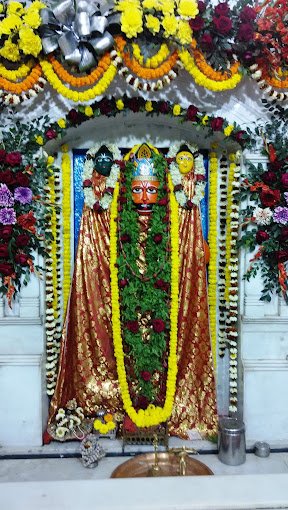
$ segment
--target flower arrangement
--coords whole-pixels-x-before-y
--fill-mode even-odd
[[[168,40],[181,46],[189,45],[192,41],[192,32],[189,20],[194,19],[198,12],[197,0],[180,0],[176,2],[175,0],[144,0],[140,2],[140,0],[117,0],[114,7],[116,12],[121,12],[120,22],[122,31],[128,39],[136,38],[141,35],[145,45],[152,35],[156,41],[163,42],[163,40]]]
[[[177,344],[178,292],[178,212],[177,203],[173,195],[173,184],[166,174],[166,162],[161,155],[153,155],[154,167],[159,180],[158,200],[154,207],[146,236],[145,263],[145,270],[142,274],[136,262],[139,255],[139,233],[138,215],[133,206],[131,190],[133,165],[133,161],[128,161],[121,178],[121,187],[116,184],[111,207],[110,234],[110,259],[112,322],[114,349],[117,365],[118,376],[124,407],[128,415],[138,427],[146,427],[158,424],[167,420],[172,412],[177,370],[176,348]],[[163,229],[163,223],[170,223],[170,228]],[[158,261],[155,274],[155,257]],[[168,200],[168,188],[170,192],[170,200]],[[168,355],[168,365],[164,362]],[[146,340],[142,341],[143,334]]]
[[[87,421],[85,419],[82,407],[78,406],[78,405],[75,399],[71,399],[73,400],[68,401],[65,408],[59,408],[56,415],[55,419],[55,423],[51,427],[52,437],[56,437],[58,440],[63,441],[69,439],[76,439],[83,440],[87,432],[91,432],[92,426],[87,425]],[[48,431],[49,433],[49,426]]]
[[[39,147],[35,138],[38,132],[37,124],[22,124],[17,120],[3,131],[0,143],[0,273],[1,284],[0,289],[1,295],[6,295],[10,305],[14,294],[19,290],[22,284],[26,285],[32,272],[36,273],[41,269],[34,263],[36,250],[40,255],[45,255],[45,240],[51,238],[51,233],[47,232],[45,219],[50,207],[47,198],[47,180],[52,170],[51,164],[47,166],[47,155]]]
[[[205,57],[208,63],[215,69],[223,69],[230,72],[231,64],[235,60],[239,60],[244,64],[251,61],[252,56],[251,49],[255,35],[257,10],[251,6],[252,2],[239,2],[234,7],[230,6],[228,1],[220,2],[215,5],[200,0],[198,3],[199,14],[190,23],[198,47]]]
[[[239,245],[255,251],[244,277],[248,280],[260,271],[264,281],[261,300],[270,301],[272,292],[280,293],[288,303],[287,287],[288,283],[287,269],[288,253],[288,172],[287,139],[277,128],[277,120],[269,125],[265,125],[266,131],[263,150],[268,158],[267,169],[261,163],[256,167],[250,163],[248,176],[243,180],[241,188],[241,198],[250,200],[243,212],[243,219],[242,235]],[[261,128],[256,129],[257,134],[261,135]]]
[[[97,432],[101,435],[105,435],[111,433],[109,432],[115,431],[116,425],[114,421],[113,415],[110,413],[105,413],[101,419],[100,418],[96,418],[93,423],[93,427],[96,432]]]
[[[1,4],[0,25],[0,56],[11,62],[19,62],[23,57],[30,56],[37,57],[42,49],[41,39],[37,33],[37,30],[41,23],[39,11],[46,6],[41,1],[35,0],[27,7],[22,3],[16,1],[12,1],[8,3]]]

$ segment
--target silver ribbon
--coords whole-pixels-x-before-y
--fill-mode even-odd
[[[97,64],[98,58],[113,46],[114,41],[113,36],[110,32],[117,28],[120,32],[120,14],[113,13],[113,6],[104,0],[100,4],[94,0],[90,1],[84,0],[64,0],[53,9],[45,8],[40,11],[42,22],[39,28],[42,40],[42,45],[45,55],[53,52],[59,48],[66,62],[77,65],[80,71],[86,71]]]

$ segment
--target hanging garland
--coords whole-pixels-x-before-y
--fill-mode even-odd
[[[218,344],[220,357],[224,356],[227,345],[226,328],[226,319],[227,313],[225,295],[225,279],[226,257],[226,246],[227,224],[226,218],[227,216],[228,182],[227,184],[228,168],[228,159],[226,153],[221,156],[219,163],[220,169],[220,181],[219,188],[220,186],[219,207],[219,254],[220,252],[218,275],[218,289],[219,311]]]
[[[71,274],[71,159],[68,151],[69,149],[65,143],[61,148],[62,152],[62,160],[61,164],[62,172],[63,192],[62,207],[63,229],[63,305],[65,311],[67,304],[70,290]]]
[[[165,160],[160,156],[154,156],[154,164],[159,177],[158,203],[154,207],[146,241],[146,270],[142,277],[135,260],[135,250],[130,250],[130,243],[138,243],[139,232],[138,215],[132,206],[131,184],[132,180],[133,163],[128,162],[125,171],[125,182],[121,182],[121,189],[116,184],[111,209],[110,232],[110,259],[112,322],[114,349],[117,365],[118,376],[124,407],[131,420],[139,427],[149,427],[166,421],[172,413],[175,390],[177,367],[176,351],[177,347],[178,287],[179,262],[178,257],[178,210],[177,203],[173,195],[173,185],[170,177],[165,185]],[[143,345],[140,329],[140,319],[135,310],[135,292],[139,293],[140,316],[149,324],[148,343]],[[163,374],[162,359],[168,349],[168,366],[165,385],[166,389],[161,396],[161,385],[163,388]],[[139,397],[146,399],[149,404],[145,409],[140,408]],[[138,389],[134,395],[131,383],[131,371]],[[155,249],[157,253],[159,272],[155,278]],[[163,248],[169,241],[171,248],[171,258],[167,257],[167,251]],[[170,221],[169,233],[163,230],[163,221]],[[170,315],[167,305],[167,292],[170,288]],[[167,284],[165,290],[157,285],[160,280]],[[170,199],[168,200],[166,188],[167,184],[170,191]],[[120,215],[118,220],[118,198],[120,202]],[[120,308],[120,297],[125,306]],[[132,291],[133,300],[128,298]],[[139,357],[138,347],[142,349]],[[129,226],[129,235],[125,232]],[[127,361],[131,369],[127,370]],[[119,240],[117,244],[117,229]],[[168,203],[170,210],[170,220],[169,215]]]

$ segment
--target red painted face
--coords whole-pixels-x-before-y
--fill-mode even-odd
[[[159,182],[160,181],[140,180],[136,178],[132,182],[132,199],[136,206],[139,214],[147,214],[151,213],[153,204],[157,203]]]

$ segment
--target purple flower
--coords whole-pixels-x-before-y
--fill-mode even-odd
[[[14,209],[12,208],[2,208],[4,209],[0,209],[0,223],[2,223],[4,225],[8,225],[15,224],[16,222],[16,214]]]
[[[27,204],[31,202],[32,200],[32,191],[30,188],[26,187],[17,187],[16,189],[15,187],[14,196],[15,200],[16,200],[22,204]]]
[[[6,184],[0,184],[0,206],[4,207],[11,206],[14,204],[14,199],[12,194]]]
[[[273,214],[273,218],[276,223],[283,224],[283,225],[288,224],[288,207],[283,207],[280,206],[276,207]]]

